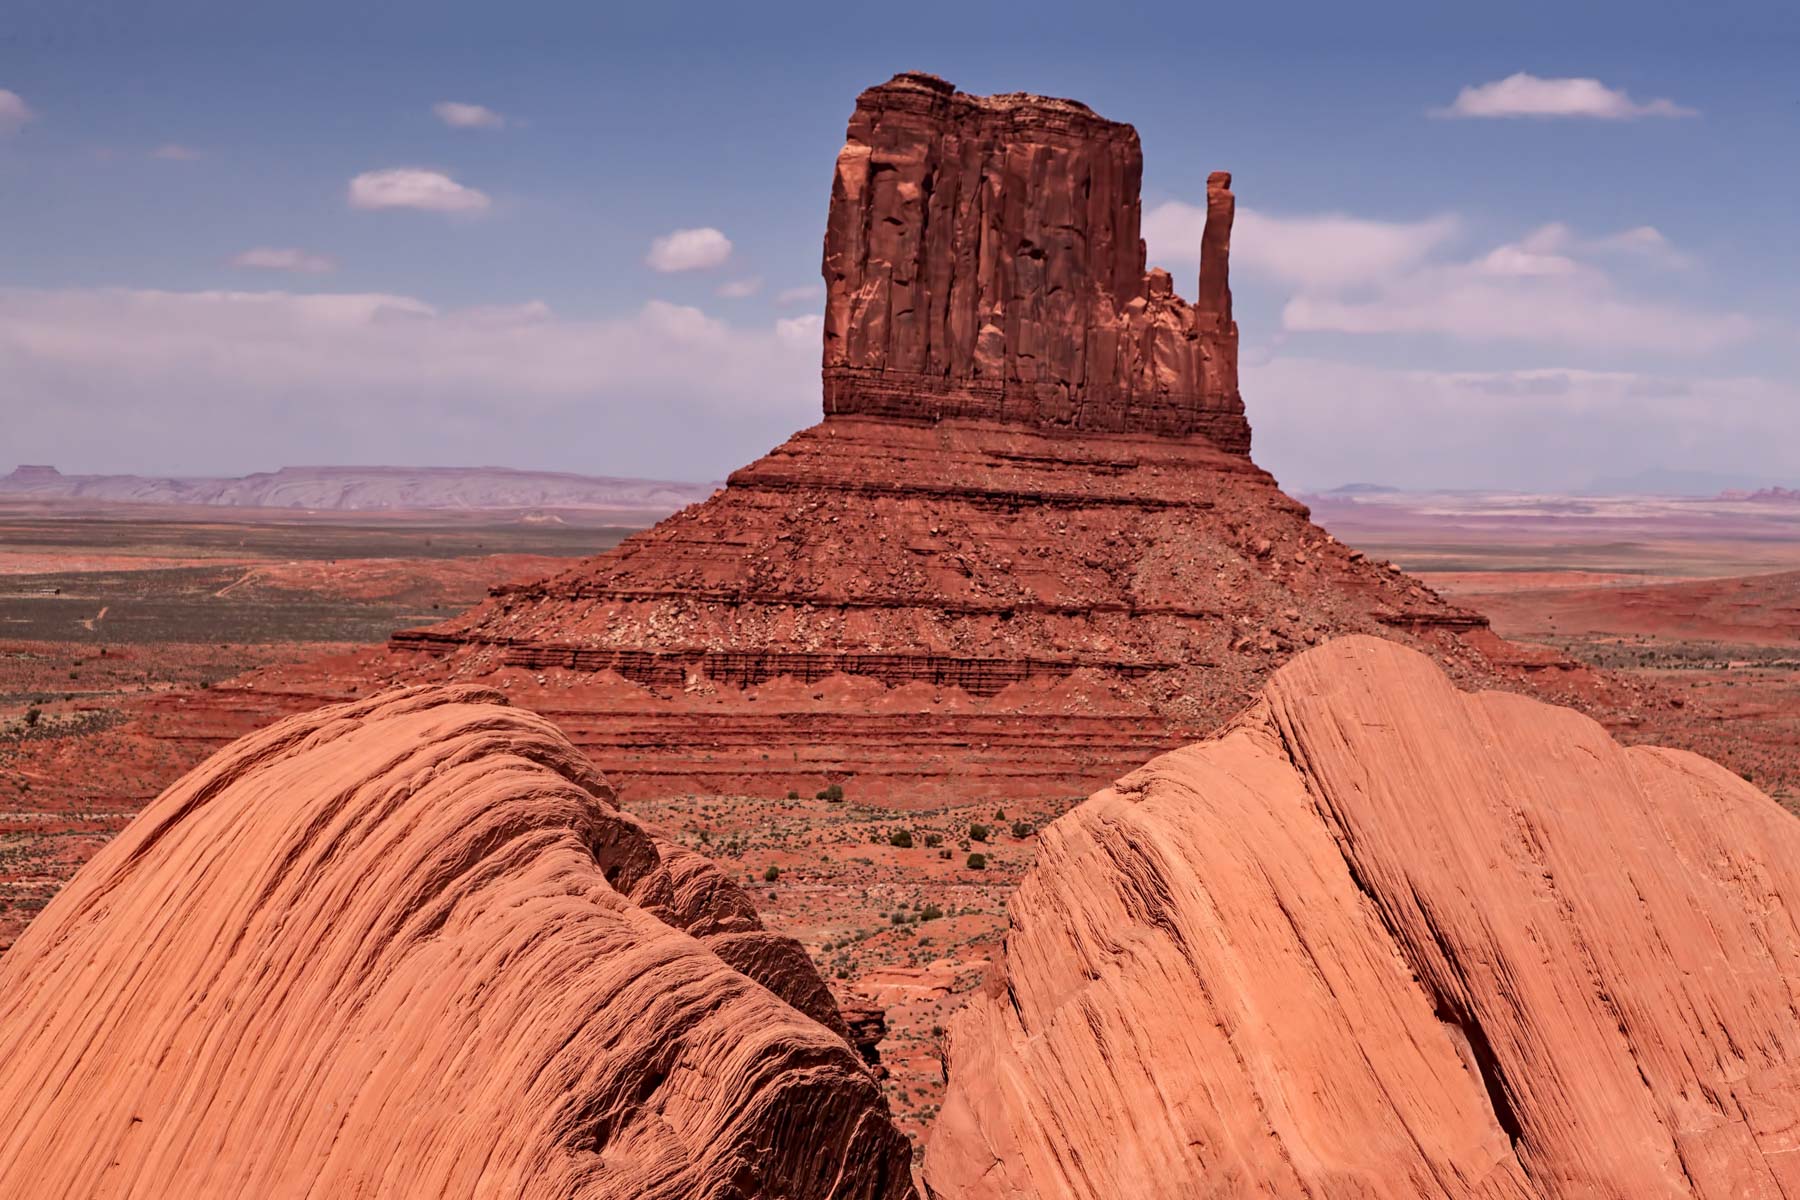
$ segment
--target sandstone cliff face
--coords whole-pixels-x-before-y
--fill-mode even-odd
[[[431,689],[323,709],[243,739],[171,788],[87,865],[0,963],[0,1196],[469,1196],[675,1198],[910,1197],[909,1153],[819,977],[797,945],[764,932],[745,894],[699,856],[667,849],[610,803],[607,786],[548,723],[473,689]]]
[[[942,1200],[988,1197],[1792,1197],[1800,1190],[1800,825],[1752,787],[1710,762],[1682,752],[1620,747],[1587,717],[1513,695],[1460,693],[1422,656],[1388,642],[1351,637],[1303,655],[1274,675],[1259,704],[1216,739],[1158,758],[1055,823],[1014,901],[1003,969],[951,1028],[949,1092],[926,1154],[925,1185]]]
[[[834,178],[823,262],[827,291],[824,361],[826,411],[933,419],[961,416],[1084,429],[1206,436],[1226,450],[1247,454],[1250,436],[1237,386],[1236,331],[1230,315],[1227,264],[1231,211],[1228,174],[1215,174],[1209,186],[1209,215],[1197,308],[1180,299],[1167,272],[1146,272],[1140,229],[1141,149],[1132,127],[1102,119],[1080,103],[1025,94],[971,96],[932,76],[909,72],[859,96]]]

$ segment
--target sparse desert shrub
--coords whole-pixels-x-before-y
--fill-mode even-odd
[[[40,709],[35,706],[27,707],[24,716],[25,725],[29,728],[36,727],[41,719],[42,714]]]
[[[978,852],[974,852],[969,855],[966,861],[966,866],[972,870],[984,870],[987,864],[987,860],[985,854]]]
[[[994,819],[997,821],[1004,821],[1006,818],[1006,814],[1003,808],[999,808],[997,807],[994,813]]]
[[[1029,837],[1033,833],[1033,828],[1030,823],[1024,820],[1016,820],[1012,825],[1011,830],[1013,837],[1021,839]]]
[[[821,790],[816,795],[816,799],[832,803],[837,803],[843,801],[844,793],[842,786],[834,783]]]
[[[773,883],[779,880],[781,873],[779,867],[771,864],[765,870],[763,874],[764,882]]]
[[[787,800],[796,800],[800,798],[800,793],[795,789],[790,789],[787,794]]]
[[[942,845],[943,839],[941,834],[935,833],[927,833],[924,837],[924,843],[927,848],[936,848]]]
[[[910,831],[905,829],[896,829],[889,834],[888,841],[891,846],[898,848],[912,848],[914,843]]]
[[[990,832],[987,825],[980,823],[972,823],[969,828],[969,837],[972,841],[981,842],[987,842]]]
[[[948,860],[952,858],[952,851],[948,848],[944,848],[939,851],[939,859]]]
[[[918,920],[927,921],[941,919],[945,913],[937,904],[928,903],[918,912]]]

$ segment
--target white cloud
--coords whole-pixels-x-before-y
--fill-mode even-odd
[[[1697,115],[1695,111],[1663,98],[1641,103],[1634,101],[1624,90],[1610,88],[1593,78],[1542,78],[1521,71],[1498,81],[1462,88],[1454,102],[1446,108],[1432,110],[1432,116],[1455,118],[1583,118],[1616,120],[1646,117],[1684,117]]]
[[[284,462],[491,462],[682,478],[715,477],[818,415],[818,343],[797,344],[771,325],[738,328],[688,306],[652,301],[631,315],[604,319],[563,318],[541,302],[447,310],[402,294],[0,289],[0,378],[7,379],[8,448],[30,462],[35,456],[107,469],[238,470]]]
[[[716,267],[724,263],[730,256],[733,248],[730,240],[717,228],[704,227],[692,229],[682,229],[654,239],[646,261],[654,270],[667,273]]]
[[[1743,376],[1694,377],[1549,366],[1507,371],[1417,371],[1307,357],[1279,356],[1264,363],[1245,361],[1242,379],[1255,430],[1256,458],[1291,487],[1325,488],[1355,480],[1418,488],[1579,488],[1598,477],[1672,466],[1750,478],[1794,478],[1792,446],[1800,442],[1800,387],[1790,382]]]
[[[1458,219],[1445,215],[1414,222],[1389,222],[1335,214],[1285,217],[1240,207],[1235,218],[1231,248],[1233,271],[1245,271],[1304,287],[1335,287],[1383,277],[1418,263],[1459,231]],[[1153,208],[1143,219],[1143,232],[1152,260],[1164,265],[1175,264],[1184,276],[1197,274],[1206,208],[1171,200]]]
[[[150,151],[151,157],[170,161],[193,161],[202,157],[202,153],[198,150],[178,143],[165,143]]]
[[[19,95],[9,90],[0,88],[0,136],[14,134],[37,115]]]
[[[752,277],[729,281],[718,286],[715,290],[715,294],[723,298],[740,299],[754,295],[762,289],[762,282],[761,278]]]
[[[1590,244],[1596,251],[1628,255],[1669,267],[1686,267],[1692,265],[1692,257],[1675,248],[1661,232],[1650,226],[1638,226],[1599,239]]]
[[[361,173],[351,180],[347,190],[350,207],[369,210],[404,208],[451,213],[471,213],[483,211],[490,207],[490,197],[481,191],[461,184],[441,172],[422,168],[398,167]]]
[[[255,247],[235,255],[231,260],[231,265],[241,268],[282,271],[304,274],[322,274],[334,270],[336,265],[332,258],[295,248]]]
[[[775,324],[776,334],[783,342],[798,346],[809,346],[816,350],[822,346],[823,317],[817,314],[808,314],[795,317],[778,319]]]
[[[458,129],[499,129],[506,127],[507,121],[503,115],[482,105],[450,101],[441,101],[432,106],[433,113],[447,126]]]
[[[774,298],[776,303],[783,306],[804,303],[816,303],[824,300],[825,288],[821,281],[809,284],[787,288],[777,292]]]
[[[1740,341],[1757,331],[1754,322],[1738,313],[1697,310],[1676,299],[1632,294],[1619,286],[1608,268],[1625,259],[1666,267],[1686,267],[1691,260],[1654,227],[1643,225],[1599,237],[1583,237],[1561,222],[1548,223],[1467,259],[1450,255],[1465,225],[1449,213],[1417,221],[1382,221],[1342,214],[1278,215],[1240,208],[1234,229],[1231,263],[1238,277],[1286,285],[1291,294],[1282,312],[1282,329],[1292,333],[1431,334],[1467,341],[1518,341],[1572,347],[1703,353]],[[1181,201],[1166,201],[1146,213],[1142,228],[1151,260],[1191,279],[1197,271],[1206,210]]]
[[[1550,224],[1466,262],[1433,262],[1375,281],[1353,294],[1329,289],[1302,290],[1283,309],[1283,327],[1289,331],[1370,334],[1436,334],[1467,341],[1521,341],[1564,346],[1689,354],[1706,353],[1740,341],[1757,331],[1754,322],[1739,313],[1701,311],[1666,300],[1626,295],[1604,269],[1589,260],[1594,254],[1625,249],[1641,253],[1651,240],[1640,230],[1584,242],[1562,224]],[[1656,250],[1672,253],[1660,239]]]

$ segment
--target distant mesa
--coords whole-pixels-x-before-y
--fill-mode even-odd
[[[487,1196],[651,1200],[715,1197],[904,1200],[913,1196],[909,1150],[824,983],[797,943],[765,931],[747,895],[705,859],[663,842],[613,805],[611,789],[550,724],[475,688],[397,692],[292,718],[243,739],[170,788],[79,872],[0,962],[0,1196]]]
[[[1728,490],[1722,493],[1719,498],[1725,500],[1740,500],[1760,503],[1781,504],[1800,504],[1800,489],[1772,486],[1751,491],[1739,490]]]
[[[215,506],[342,512],[478,510],[602,510],[654,520],[709,495],[715,485],[480,467],[291,467],[239,477],[150,477],[131,475],[65,475],[51,466],[22,466],[0,479],[0,498],[99,503]]]
[[[929,1138],[923,1179],[935,1200],[1348,1196],[1469,1200],[1792,1195],[1796,1185],[1794,1118],[1800,1087],[1800,939],[1800,823],[1753,786],[1712,762],[1682,751],[1620,747],[1590,718],[1512,694],[1459,692],[1427,658],[1391,642],[1355,636],[1303,654],[1274,675],[1253,708],[1209,741],[1154,759],[1045,829],[1037,862],[1011,900],[1005,957],[950,1026],[947,1095]]]

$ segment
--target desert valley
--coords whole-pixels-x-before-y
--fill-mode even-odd
[[[1800,495],[1776,489],[1691,497],[1347,489],[1292,496],[1254,460],[1257,396],[1242,392],[1229,260],[1240,179],[1209,175],[1197,279],[1179,280],[1145,262],[1138,133],[1076,102],[1022,93],[976,96],[910,71],[859,95],[833,175],[823,253],[821,419],[715,485],[481,470],[296,469],[243,479],[69,476],[41,465],[0,477],[0,1062],[0,1193],[23,1195],[484,1195],[634,1197],[1791,1197],[1800,1186]]]

